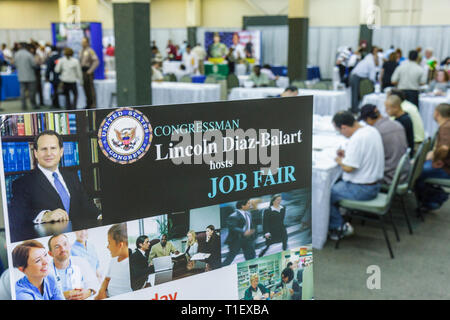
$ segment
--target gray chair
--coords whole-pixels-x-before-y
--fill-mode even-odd
[[[312,89],[321,90],[328,90],[329,88],[327,83],[325,82],[318,82],[312,85]]]
[[[192,83],[192,79],[191,76],[187,75],[185,75],[181,77],[179,82]]]
[[[402,210],[408,225],[409,233],[413,234],[412,228],[410,222],[405,200],[406,196],[413,193],[417,203],[417,199],[414,192],[414,187],[417,179],[421,174],[426,157],[428,146],[431,140],[427,139],[419,146],[412,160],[409,170],[407,180],[403,183],[399,183],[396,189],[396,194],[400,199],[402,206]],[[418,215],[423,221],[424,219],[423,215],[418,211],[419,205],[417,204],[416,209]],[[390,186],[386,185],[382,185],[382,191],[387,192]]]
[[[217,83],[217,80],[215,76],[213,75],[208,75],[205,80],[205,83]]]
[[[230,92],[231,90],[232,89],[236,87],[239,87],[239,80],[237,76],[235,74],[231,73],[227,76],[227,88]]]
[[[175,75],[176,74],[170,73],[163,76],[163,81],[172,82],[177,82],[177,79]]]
[[[364,96],[374,92],[375,91],[374,86],[374,85],[371,80],[367,79],[364,79],[360,81],[359,88],[359,93],[361,100],[362,100]]]
[[[347,209],[349,211],[348,216],[352,217],[353,216],[366,220],[379,220],[390,254],[391,258],[395,258],[394,257],[385,226],[385,216],[389,214],[390,221],[394,229],[397,241],[400,241],[397,229],[392,218],[391,208],[395,192],[399,182],[400,176],[404,168],[406,162],[410,158],[407,151],[402,157],[398,164],[391,184],[387,193],[380,192],[375,199],[366,201],[354,200],[346,200],[346,199],[339,201],[339,207]],[[343,231],[341,231],[341,235],[336,243],[336,249],[338,248]]]
[[[299,89],[306,89],[307,87],[304,81],[294,81],[290,84],[293,86],[297,87]]]

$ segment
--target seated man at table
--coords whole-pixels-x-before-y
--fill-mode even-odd
[[[289,97],[298,96],[299,92],[298,93],[298,88],[294,86],[290,86],[285,89],[285,91],[279,96],[282,97]]]
[[[34,156],[38,166],[29,173],[13,182],[12,189],[12,197],[8,212],[9,216],[9,224],[19,230],[23,225],[36,224],[69,220],[73,223],[84,224],[88,221],[96,220],[100,213],[85,191],[76,173],[59,167],[60,161],[64,153],[62,137],[54,131],[48,130],[40,133],[34,140]],[[15,235],[12,231],[13,242]]]
[[[418,146],[424,141],[425,137],[424,125],[418,107],[416,106],[406,99],[405,93],[402,91],[397,89],[393,89],[388,92],[387,96],[394,95],[398,96],[401,100],[401,106],[402,110],[406,112],[410,117],[412,122],[413,128],[414,138],[415,150],[417,150]]]
[[[253,69],[253,72],[248,79],[254,83],[254,87],[266,87],[268,86],[270,82],[268,77],[266,74],[262,73],[261,72],[261,68],[259,65],[255,65]]]
[[[367,104],[362,107],[360,116],[358,120],[362,120],[374,127],[378,130],[382,138],[385,158],[384,167],[384,174],[383,183],[387,185],[391,183],[398,164],[400,160],[405,153],[408,147],[405,130],[401,124],[386,117],[382,116],[375,105]],[[409,163],[407,163],[400,179],[400,183],[405,183],[408,176]]]
[[[389,116],[394,117],[396,121],[397,121],[404,127],[406,134],[408,145],[411,151],[410,154],[412,157],[414,154],[414,134],[412,122],[410,116],[402,109],[401,104],[401,100],[397,95],[388,96],[385,102],[386,111]]]
[[[339,149],[335,160],[339,164],[343,171],[342,180],[338,181],[331,189],[331,207],[329,226],[329,235],[332,240],[338,240],[340,235],[347,236],[353,234],[353,228],[349,223],[345,223],[340,213],[338,204],[340,200],[346,199],[357,200],[369,200],[373,199],[377,196],[380,189],[380,185],[379,181],[383,178],[384,172],[384,150],[381,136],[377,129],[370,126],[363,126],[357,122],[351,112],[347,111],[343,111],[336,114],[333,118],[333,124],[340,133],[349,139],[345,151]]]
[[[450,179],[450,104],[442,103],[435,108],[434,115],[435,121],[440,125],[437,133],[436,142],[433,150],[428,153],[422,172],[416,183],[415,190],[419,200],[422,204],[422,209],[427,210],[436,210],[449,198],[442,188],[438,188],[425,184],[425,180],[429,178]]]
[[[149,267],[148,262],[149,250],[150,244],[149,239],[146,235],[142,235],[137,238],[136,243],[136,248],[135,252],[131,254],[130,259],[130,270],[131,286],[133,290],[137,290],[143,287],[147,279],[148,275],[154,271],[152,267]]]
[[[167,238],[167,234],[163,234],[161,237],[160,242],[152,246],[149,256],[149,264],[152,265],[152,262],[153,258],[159,257],[168,256],[173,253],[178,255],[180,253],[179,252],[175,247],[172,242],[168,241]]]
[[[161,69],[161,63],[159,62],[154,61],[152,64],[152,81],[163,81],[164,78],[162,73],[160,69]]]

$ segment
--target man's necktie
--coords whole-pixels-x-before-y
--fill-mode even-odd
[[[246,223],[246,227],[245,231],[251,230],[250,229],[250,220],[249,213],[245,211]]]
[[[64,206],[65,211],[69,214],[70,204],[70,197],[68,193],[59,179],[58,174],[55,172],[53,172],[54,182],[54,184],[59,195],[61,199]]]

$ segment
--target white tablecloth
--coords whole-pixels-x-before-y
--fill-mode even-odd
[[[305,89],[299,89],[299,96],[314,95],[314,114],[323,115],[333,115],[339,111],[343,110],[347,110],[350,106],[348,95],[346,91],[336,91]],[[276,96],[280,94],[284,91],[284,88],[266,87],[262,87],[260,88],[233,88],[230,93],[229,100],[250,99],[255,99],[264,98],[270,96]]]
[[[427,136],[433,136],[436,131],[438,127],[437,123],[433,120],[433,114],[436,106],[442,103],[450,103],[450,96],[446,96],[442,97],[438,96],[430,96],[422,93],[419,97],[419,111],[421,115],[423,121],[424,127],[425,132]],[[362,103],[362,105],[370,103],[376,105],[382,115],[387,116],[384,103],[386,99],[386,93],[378,94],[375,93],[364,96]]]
[[[326,132],[316,131],[313,136],[313,157],[312,180],[312,240],[313,248],[321,250],[327,239],[330,211],[330,192],[332,186],[341,174],[341,169],[334,160],[337,151],[340,146],[344,147],[346,139],[342,136],[337,135],[335,132]],[[331,116],[328,120],[331,122]]]
[[[276,81],[276,83],[277,87],[281,88],[285,88],[289,86],[289,78],[280,76]],[[238,78],[240,87],[244,87],[245,86],[244,83],[249,80],[249,75],[239,75]]]
[[[211,102],[220,100],[220,84],[214,84],[180,83],[174,82],[152,82],[152,105],[203,102]],[[102,108],[117,107],[117,102],[115,97],[112,98],[112,93],[116,93],[116,80],[112,79],[96,80],[94,82],[96,90],[97,104],[97,108]],[[86,107],[86,100],[82,86],[78,85],[78,95],[77,108],[80,109]],[[49,82],[44,85],[44,103],[51,106],[51,86]],[[60,95],[60,105],[65,106],[65,99],[63,95]]]
[[[183,103],[206,102],[220,101],[221,88],[219,84],[208,84],[188,83],[166,82],[152,82],[152,97],[153,105]]]
[[[180,69],[181,61],[171,61],[165,60],[164,62],[163,60],[162,68],[163,74],[173,73],[177,73],[175,72]]]

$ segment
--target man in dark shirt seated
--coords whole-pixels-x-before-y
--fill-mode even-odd
[[[412,156],[414,153],[414,134],[412,122],[410,116],[402,109],[401,105],[402,101],[398,96],[392,95],[386,98],[385,103],[386,111],[389,116],[394,117],[396,121],[400,122],[405,129],[408,145],[411,151],[410,155]]]
[[[379,132],[382,138],[384,150],[385,162],[383,183],[390,184],[393,178],[398,164],[403,155],[405,154],[408,147],[405,130],[399,122],[391,120],[387,117],[382,116],[375,105],[367,104],[362,107],[359,119],[376,128]],[[408,175],[409,167],[409,163],[407,163],[401,176],[400,181],[402,183],[406,182]]]
[[[429,178],[450,179],[450,104],[446,103],[442,103],[435,108],[434,115],[434,120],[438,123],[439,127],[434,148],[427,155],[421,175],[418,179],[415,186],[415,191],[418,198],[422,205],[422,209],[427,211],[437,209],[448,199],[448,195],[442,188],[438,188],[430,185],[425,184],[425,180]]]

